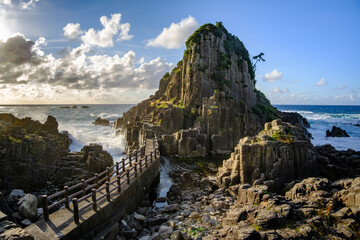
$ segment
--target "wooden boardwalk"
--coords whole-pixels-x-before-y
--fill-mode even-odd
[[[110,217],[116,214],[117,209],[125,210],[136,202],[132,197],[138,196],[139,189],[144,189],[143,185],[149,185],[150,178],[155,178],[159,171],[159,155],[158,145],[156,139],[146,139],[144,148],[140,152],[136,152],[102,173],[98,174],[91,178],[73,186],[64,188],[64,190],[49,196],[43,196],[44,214],[44,218],[24,229],[31,234],[37,239],[78,239],[87,228],[90,232],[94,221],[103,222],[107,215]],[[54,200],[56,201],[49,206],[49,200]],[[81,190],[73,193],[71,193],[77,189]]]

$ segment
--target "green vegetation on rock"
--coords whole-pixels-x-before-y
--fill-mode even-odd
[[[223,58],[226,63],[224,67],[230,66],[228,63],[232,64],[229,58],[234,52],[236,54],[238,61],[239,67],[244,59],[247,63],[251,79],[255,80],[255,74],[252,63],[250,59],[249,54],[244,45],[239,39],[239,38],[229,33],[226,29],[221,22],[217,22],[216,26],[212,24],[208,23],[203,25],[198,29],[187,39],[186,44],[187,49],[185,52],[193,45],[197,45],[201,43],[201,40],[204,35],[211,33],[218,37],[222,37],[225,33],[226,39],[224,42],[224,47],[227,54],[227,59]],[[184,58],[185,54],[184,52]]]

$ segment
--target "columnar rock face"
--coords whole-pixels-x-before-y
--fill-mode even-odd
[[[206,148],[206,152],[219,153],[225,153],[231,151],[241,137],[255,134],[261,129],[261,125],[267,121],[280,117],[280,113],[273,107],[263,94],[255,88],[254,72],[248,52],[241,41],[227,31],[220,22],[216,25],[206,24],[199,28],[186,42],[187,48],[184,53],[184,57],[170,73],[166,73],[160,81],[159,90],[152,96],[123,114],[122,118],[115,122],[114,126],[121,129],[132,137],[127,137],[128,149],[140,145],[135,142],[140,138],[133,132],[125,129],[142,126],[136,123],[147,122],[155,126],[160,134],[167,134],[163,139],[166,143],[167,154],[184,154],[179,147],[169,147],[170,142],[174,146],[177,140],[175,133],[183,129],[196,128],[199,136],[191,137],[190,141],[194,142],[194,138],[202,138],[205,134],[205,143],[188,143],[195,146],[190,151],[186,151],[186,156],[191,155],[198,145]],[[141,135],[144,131],[136,131]],[[172,135],[172,141],[168,135]]]
[[[302,179],[312,174],[316,167],[316,162],[314,148],[310,141],[304,134],[301,128],[295,127],[278,119],[265,124],[265,129],[257,135],[253,137],[246,137],[240,140],[234,151],[231,155],[230,159],[224,161],[217,175],[217,181],[219,185],[226,188],[238,184],[267,185],[271,191],[280,191],[284,186],[284,184],[296,179]]]
[[[95,145],[85,146],[81,152],[69,152],[69,148],[71,141],[67,133],[58,133],[58,124],[55,118],[50,115],[44,124],[34,121],[29,118],[20,119],[10,114],[0,114],[0,189],[9,189],[20,188],[29,191],[46,186],[50,182],[57,185],[61,185],[67,182],[78,181],[82,178],[90,177],[95,172],[103,171],[109,166],[113,166],[113,160],[109,153],[103,151],[101,146]]]

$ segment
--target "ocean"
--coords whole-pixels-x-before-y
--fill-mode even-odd
[[[119,161],[123,155],[125,146],[124,137],[115,135],[115,130],[110,127],[102,126],[96,126],[92,124],[98,116],[113,122],[134,105],[128,104],[119,104],[115,105],[85,105],[90,108],[81,108],[82,105],[76,105],[78,108],[60,108],[66,106],[64,105],[4,105],[0,106],[0,113],[11,113],[19,118],[30,117],[43,123],[49,114],[53,116],[58,120],[60,131],[68,131],[73,141],[70,147],[70,151],[80,151],[83,146],[90,143],[98,143],[113,156],[115,161]],[[360,151],[360,127],[353,124],[360,124],[360,106],[338,106],[282,105],[275,105],[280,111],[297,112],[307,119],[311,125],[309,132],[313,135],[312,143],[315,145],[332,144],[337,150],[346,150],[349,148]],[[325,135],[326,130],[331,130],[333,125],[345,129],[350,136],[349,138],[327,138]]]
[[[313,136],[312,142],[315,146],[327,144],[330,144],[338,150],[344,150],[351,149],[360,151],[360,126],[355,126],[355,124],[360,124],[360,106],[316,105],[275,105],[280,111],[293,112],[297,112],[307,119],[311,126],[308,130]],[[326,137],[326,130],[331,130],[333,125],[346,130],[350,137],[336,138]]]
[[[0,106],[0,113],[10,113],[20,118],[30,117],[34,120],[37,120],[44,124],[49,114],[57,119],[59,131],[65,131],[69,132],[72,143],[70,147],[70,151],[80,151],[83,146],[92,143],[98,143],[103,145],[104,150],[108,151],[113,157],[115,161],[119,161],[124,155],[125,146],[124,137],[120,135],[116,136],[115,131],[111,126],[97,126],[92,123],[99,117],[107,119],[112,123],[113,122],[134,105],[128,104],[121,104],[117,105],[85,105],[90,108],[80,108],[84,105],[75,105],[78,108],[60,108],[67,106],[73,107],[74,105],[4,105]]]

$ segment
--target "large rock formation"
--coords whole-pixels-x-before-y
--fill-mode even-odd
[[[240,138],[255,134],[261,129],[261,125],[280,116],[279,112],[274,108],[262,93],[255,88],[254,72],[248,52],[241,41],[226,30],[220,22],[216,25],[206,24],[199,28],[186,42],[186,48],[183,58],[170,73],[166,73],[160,81],[159,90],[152,96],[129,110],[114,124],[115,128],[122,128],[126,135],[128,151],[139,147],[144,134],[143,125],[147,124],[161,134],[164,144],[163,148],[166,154],[178,154],[184,156],[203,156],[205,148],[206,152],[221,153],[226,153],[232,150]],[[181,130],[190,128],[194,130]]]
[[[246,137],[240,140],[234,151],[231,155],[230,159],[224,161],[217,175],[217,181],[219,185],[227,188],[238,184],[267,185],[271,191],[279,191],[283,188],[285,183],[288,183],[296,179],[302,179],[312,174],[316,168],[315,150],[309,139],[304,134],[303,129],[277,119],[271,122],[265,124],[264,130],[254,137]]]
[[[20,119],[10,114],[0,114],[0,189],[11,189],[18,188],[31,191],[37,188],[48,186],[48,181],[60,186],[67,182],[78,181],[82,178],[91,177],[93,173],[105,170],[107,166],[113,166],[113,160],[109,153],[102,150],[102,147],[97,145],[85,146],[81,152],[76,152],[70,153],[69,148],[71,141],[67,133],[59,133],[58,128],[58,124],[55,118],[50,115],[44,124],[34,121],[29,118]]]

